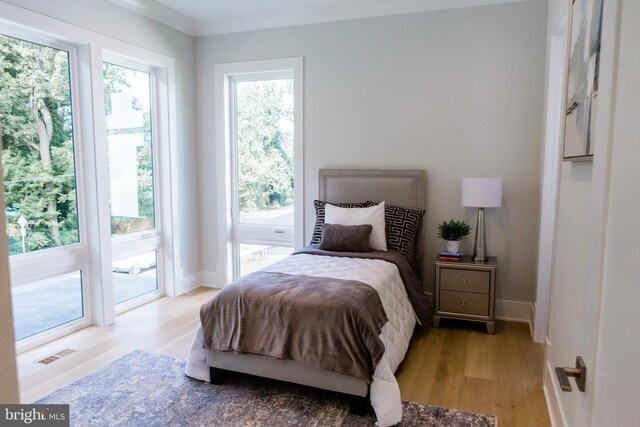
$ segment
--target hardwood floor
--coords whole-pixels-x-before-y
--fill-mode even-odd
[[[542,346],[532,342],[528,324],[497,321],[495,335],[486,334],[485,324],[442,319],[440,329],[433,328],[426,332],[417,329],[404,361],[396,373],[403,399],[499,416],[499,426],[541,427],[550,425],[542,384],[543,351]]]
[[[550,426],[543,393],[541,376],[543,360],[542,346],[532,342],[527,324],[496,322],[496,335],[487,335],[480,324],[442,320],[440,329],[432,329],[428,332],[417,331],[406,358],[397,373],[403,399],[477,412],[498,415],[500,427],[511,426]],[[199,321],[199,307],[216,293],[213,289],[201,288],[181,297],[160,299],[118,316],[115,324],[104,327],[90,327],[17,356],[22,402],[32,402],[135,349],[186,358],[190,347],[193,333]],[[68,348],[77,351],[48,365],[39,364],[38,360]]]

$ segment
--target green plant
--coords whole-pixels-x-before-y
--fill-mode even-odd
[[[469,235],[472,228],[467,224],[463,221],[456,221],[452,219],[449,222],[445,221],[438,225],[438,237],[447,240],[461,240],[465,238]]]

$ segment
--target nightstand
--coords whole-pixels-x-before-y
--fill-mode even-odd
[[[446,318],[470,320],[486,323],[487,333],[494,334],[495,328],[495,282],[497,263],[497,257],[489,257],[489,261],[484,264],[475,264],[470,256],[465,256],[462,262],[453,262],[435,261],[435,271],[436,275],[434,296],[435,302],[433,321],[433,326],[437,328],[442,317]]]

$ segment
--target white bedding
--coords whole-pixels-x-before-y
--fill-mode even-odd
[[[407,351],[416,321],[416,315],[411,305],[398,270],[394,264],[380,260],[299,254],[290,256],[263,269],[262,271],[360,281],[369,285],[377,290],[389,321],[383,327],[380,337],[385,346],[385,353],[377,366],[372,379],[370,390],[370,398],[380,427],[391,426],[401,421],[402,411],[400,392],[394,373]],[[196,331],[191,351],[188,357],[185,372],[188,376],[209,381],[209,372],[202,337],[202,332],[200,328]]]

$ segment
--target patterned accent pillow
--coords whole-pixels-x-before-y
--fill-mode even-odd
[[[314,206],[316,213],[316,220],[310,244],[319,244],[321,240],[322,234],[322,227],[324,223],[325,219],[325,205],[329,202],[317,200],[314,200]],[[364,202],[358,203],[329,203],[338,207],[349,208],[357,208],[370,207],[375,205],[375,203],[368,201]]]
[[[418,210],[408,209],[392,205],[386,205],[385,210],[385,223],[387,243],[387,250],[395,250],[403,255],[411,262],[414,258],[418,235],[422,224],[422,220],[425,212],[424,210]]]

